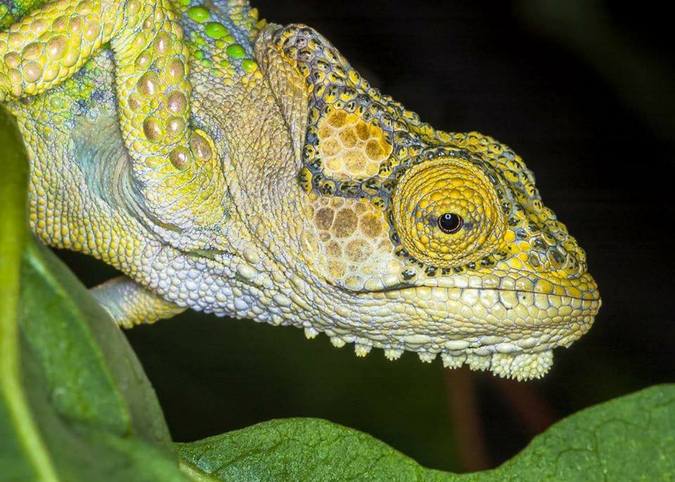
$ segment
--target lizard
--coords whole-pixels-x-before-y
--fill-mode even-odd
[[[586,254],[551,210],[544,206],[531,171],[509,146],[478,132],[453,133],[436,129],[364,79],[327,39],[308,26],[267,23],[245,0],[17,0],[0,5],[0,99],[16,118],[29,153],[29,222],[36,236],[48,245],[93,255],[124,274],[92,289],[93,295],[122,328],[171,317],[189,308],[222,316],[303,328],[307,339],[324,332],[336,348],[353,343],[356,356],[365,356],[376,346],[392,361],[408,350],[427,363],[439,357],[446,368],[463,366],[519,380],[538,378],[550,371],[554,347],[567,347],[589,330],[601,305],[598,288],[587,267]]]

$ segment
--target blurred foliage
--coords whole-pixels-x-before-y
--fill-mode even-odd
[[[662,137],[675,141],[675,69],[671,59],[649,49],[639,38],[635,38],[612,18],[610,3],[602,0],[517,0],[516,10],[521,18],[531,29],[560,43],[570,49],[596,69],[610,88]],[[644,9],[649,10],[645,4]]]

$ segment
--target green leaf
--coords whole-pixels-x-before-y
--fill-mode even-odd
[[[314,419],[297,419],[275,420],[193,443],[177,444],[181,457],[206,473],[223,480],[385,480],[550,481],[638,481],[675,480],[675,385],[663,385],[650,388],[582,411],[558,423],[537,438],[520,454],[496,470],[473,474],[455,475],[426,469],[383,443],[365,434],[325,421]]]
[[[2,147],[3,173],[0,183],[0,201],[3,211],[0,221],[0,480],[17,481],[32,480],[55,481],[59,480],[154,481],[186,480],[179,470],[177,458],[170,444],[170,437],[154,392],[125,337],[79,282],[51,252],[33,240],[26,225],[25,198],[27,159],[13,119],[0,108],[0,143]]]
[[[675,385],[671,384],[651,387],[578,412],[551,427],[543,434],[535,438],[525,450],[498,469],[495,473],[501,480],[564,481],[629,481],[658,481],[675,480]]]
[[[367,480],[431,480],[443,478],[444,473],[425,469],[409,458],[380,441],[364,433],[319,419],[292,418],[267,422],[192,443],[177,444],[181,457],[206,473],[220,480]]]

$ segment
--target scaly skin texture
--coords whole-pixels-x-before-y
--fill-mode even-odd
[[[352,342],[359,357],[378,346],[392,360],[408,349],[427,363],[440,354],[445,366],[487,369],[500,376],[528,379],[542,376],[551,367],[553,347],[568,346],[588,330],[601,304],[597,288],[586,268],[585,253],[540,199],[531,173],[512,149],[480,133],[448,133],[435,130],[396,102],[371,87],[324,38],[309,27],[266,25],[244,1],[217,1],[204,5],[195,2],[61,0],[36,9],[36,2],[12,3],[0,9],[1,23],[9,28],[0,35],[0,97],[18,118],[31,157],[30,220],[36,234],[48,244],[91,254],[118,268],[128,276],[97,288],[94,294],[123,327],[167,317],[188,308],[275,324],[301,326],[309,339],[324,331],[337,348]]]

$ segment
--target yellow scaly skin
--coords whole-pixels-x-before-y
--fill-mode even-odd
[[[408,349],[427,363],[440,354],[445,366],[487,369],[500,376],[528,379],[542,376],[551,367],[553,347],[568,346],[588,330],[601,304],[596,285],[586,270],[585,255],[551,211],[543,206],[530,172],[511,149],[484,135],[439,132],[369,85],[325,39],[308,27],[266,25],[244,1],[215,1],[206,7],[195,2],[60,0],[25,15],[14,3],[8,11],[19,19],[0,35],[0,97],[18,118],[31,158],[30,200],[32,228],[45,243],[94,255],[128,275],[96,288],[93,293],[123,327],[167,317],[188,308],[275,324],[304,327],[308,339],[324,331],[336,347],[354,343],[357,356],[364,356],[375,346],[393,360]]]

